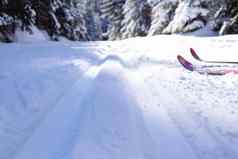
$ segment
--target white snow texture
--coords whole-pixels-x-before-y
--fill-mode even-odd
[[[34,43],[24,43],[0,44],[0,159],[7,159],[153,159],[238,159],[238,100],[237,96],[238,76],[231,74],[223,76],[207,76],[185,70],[177,61],[176,56],[179,53],[195,63],[188,53],[190,47],[196,49],[203,58],[215,60],[238,60],[237,54],[238,36],[229,36],[209,38],[199,38],[187,36],[157,36],[148,38],[137,38],[112,42],[54,42],[38,41]]]

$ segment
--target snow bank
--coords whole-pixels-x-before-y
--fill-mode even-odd
[[[19,29],[16,31],[15,36],[15,41],[21,43],[32,43],[45,41],[49,41],[50,39],[48,35],[45,31],[41,31],[34,26],[32,26],[31,29],[32,32],[26,31],[22,31]]]
[[[0,94],[0,158],[29,159],[54,159],[74,159],[78,158],[87,159],[95,158],[99,159],[106,158],[171,159],[181,158],[186,159],[236,159],[238,155],[238,126],[237,95],[238,77],[232,74],[224,76],[207,76],[187,71],[177,63],[176,55],[180,54],[195,63],[188,52],[190,46],[195,48],[203,58],[219,60],[238,60],[236,55],[238,40],[237,36],[230,36],[207,38],[200,38],[185,36],[157,36],[149,38],[137,38],[113,42],[85,42],[81,43],[65,42],[47,42],[4,44],[0,45],[0,88],[4,93]]]

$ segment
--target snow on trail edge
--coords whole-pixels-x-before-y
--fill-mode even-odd
[[[221,76],[206,76],[184,70],[177,62],[176,57],[178,53],[192,60],[188,53],[189,47],[197,48],[203,58],[222,58],[235,60],[238,41],[237,36],[230,36],[214,38],[201,38],[178,36],[159,36],[148,38],[136,38],[123,41],[107,42],[71,43],[72,42],[56,43],[48,42],[36,44],[6,44],[0,46],[0,50],[5,53],[0,55],[0,88],[5,93],[0,95],[0,158],[13,159],[74,159],[78,158],[87,159],[94,158],[98,159],[107,158],[130,158],[144,159],[155,158],[172,159],[179,158],[200,159],[236,159],[238,155],[238,123],[237,95],[238,77],[233,75]]]

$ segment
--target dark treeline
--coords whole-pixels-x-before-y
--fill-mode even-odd
[[[57,40],[57,36],[64,36],[71,40],[91,40],[87,34],[87,30],[90,26],[90,24],[87,24],[87,21],[93,21],[94,15],[90,13],[90,9],[82,10],[86,8],[82,5],[89,5],[91,4],[78,3],[81,1],[71,0],[0,0],[0,30],[4,41],[12,41],[13,35],[16,29],[19,28],[24,31],[31,32],[31,26],[36,26],[40,29],[45,30],[53,40]],[[84,14],[88,14],[86,19]],[[93,38],[98,38],[97,36]]]
[[[0,0],[0,41],[10,42],[14,40],[14,36],[17,29],[31,33],[32,33],[32,26],[37,27],[38,29],[46,31],[52,40],[58,40],[58,37],[62,36],[72,40],[111,40],[122,39],[137,36],[143,36],[159,34],[170,34],[180,32],[191,32],[212,23],[213,30],[221,34],[227,34],[238,33],[238,0],[166,0],[82,0]],[[187,15],[178,11],[182,10],[185,11],[191,9],[193,14],[181,18],[181,15]]]

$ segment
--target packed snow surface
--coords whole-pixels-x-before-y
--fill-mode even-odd
[[[195,63],[188,51],[191,46],[198,51],[200,56],[209,60],[223,60],[238,61],[238,36],[231,36],[207,38],[184,36],[158,36],[147,38],[136,38],[122,41],[110,42],[51,42],[41,41],[30,43],[0,44],[0,159],[7,159],[153,159],[238,159],[238,75],[229,74],[224,76],[209,76],[187,71],[177,62],[176,55],[180,54]]]

